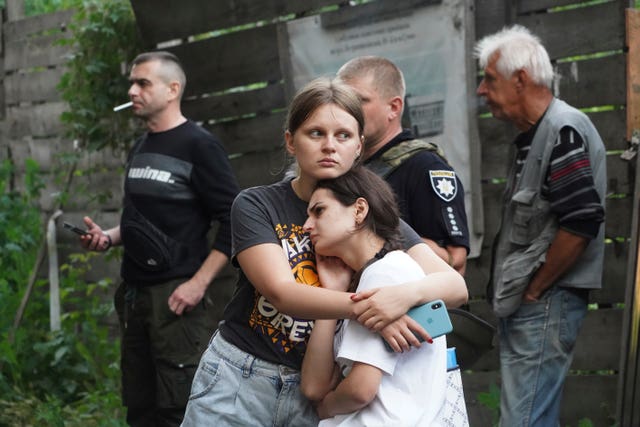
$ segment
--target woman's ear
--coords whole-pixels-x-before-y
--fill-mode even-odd
[[[363,223],[367,216],[369,208],[367,200],[363,197],[359,197],[354,203],[355,211],[355,216],[356,224],[360,225]]]
[[[293,137],[292,133],[288,130],[286,130],[284,134],[285,142],[285,146],[288,153],[293,156],[295,155],[295,148],[293,144]]]

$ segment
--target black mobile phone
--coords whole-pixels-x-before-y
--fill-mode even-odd
[[[73,232],[79,235],[82,235],[89,234],[87,231],[80,228],[74,225],[67,222],[63,222],[63,226],[64,228]]]

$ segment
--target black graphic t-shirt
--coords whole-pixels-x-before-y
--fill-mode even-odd
[[[315,264],[315,257],[309,236],[302,228],[307,216],[306,211],[307,203],[296,196],[292,189],[290,179],[267,186],[255,187],[242,191],[233,203],[231,214],[232,238],[232,253],[234,258],[240,252],[255,245],[269,243],[278,244],[286,255],[296,282],[301,285],[314,286],[320,285]],[[270,362],[285,365],[295,369],[300,369],[310,333],[313,326],[313,320],[294,317],[279,311],[262,295],[253,286],[241,270],[237,286],[232,299],[225,309],[224,320],[219,327],[220,332],[225,339],[242,350]],[[421,242],[419,236],[403,223],[403,233],[407,248]]]
[[[230,207],[238,191],[238,186],[222,143],[207,131],[191,121],[186,122],[165,132],[147,133],[136,144],[129,155],[125,180],[125,193],[124,214],[132,205],[150,222],[168,236],[190,248],[189,254],[185,254],[185,259],[177,259],[169,270],[157,271],[147,271],[136,264],[128,254],[128,248],[125,242],[121,274],[125,282],[148,285],[182,277],[191,277],[199,268],[211,250],[206,237],[213,220],[220,223],[213,248],[230,255]]]

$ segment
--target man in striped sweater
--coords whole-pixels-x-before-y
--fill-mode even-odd
[[[601,288],[604,250],[604,202],[606,191],[606,152],[600,136],[587,116],[554,96],[551,90],[554,75],[549,56],[537,37],[521,26],[516,25],[479,40],[475,51],[485,75],[476,92],[483,98],[495,118],[513,123],[521,132],[514,141],[516,152],[504,195],[501,227],[495,242],[489,297],[499,321],[501,376],[501,426],[558,426],[562,388],[572,360],[574,345],[587,309],[589,290]]]

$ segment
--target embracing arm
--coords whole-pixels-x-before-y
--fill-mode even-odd
[[[256,289],[265,297],[280,311],[289,315],[315,319],[330,319],[351,318],[355,317],[354,309],[355,305],[350,299],[348,293],[303,284],[295,281],[290,266],[279,245],[271,243],[265,243],[252,246],[238,253],[237,259],[244,273]]]
[[[448,245],[444,247],[440,246],[434,241],[423,236],[422,239],[437,255],[451,266],[462,275],[464,275],[466,269],[467,253],[467,249],[463,246],[458,246]]]
[[[412,307],[437,299],[442,299],[449,308],[457,307],[465,303],[468,299],[468,293],[465,282],[461,275],[439,257],[423,242],[410,248],[407,252],[420,266],[425,273],[425,277],[417,281],[409,282],[393,287],[384,287],[370,290],[356,294],[352,299],[359,302],[357,309],[357,321],[372,330],[378,331],[395,351],[408,350],[412,347],[419,347],[420,343],[411,331],[418,333],[424,340],[429,342],[431,338],[419,324],[405,314]]]
[[[412,307],[437,299],[442,299],[449,308],[458,307],[468,301],[468,293],[465,282],[461,275],[439,257],[423,242],[410,248],[407,252],[420,266],[425,273],[425,277],[419,280],[405,283],[396,287],[383,287],[359,293],[352,299],[362,302],[358,312],[358,321],[369,329],[378,330],[404,314]],[[391,313],[388,318],[384,318],[384,313]],[[382,311],[382,305],[386,305],[386,310]]]
[[[337,322],[336,320],[316,320],[310,337],[302,364],[301,375],[301,390],[305,397],[312,401],[320,401],[330,391],[334,389],[338,383],[340,378],[340,373],[338,367],[334,361],[333,343]]]

